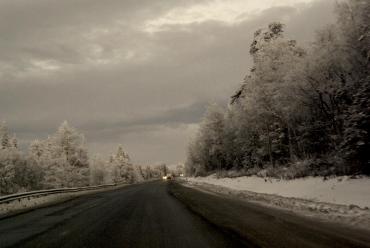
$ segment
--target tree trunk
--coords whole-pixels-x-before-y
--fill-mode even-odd
[[[289,124],[287,125],[288,129],[288,137],[289,147],[289,151],[290,161],[293,161],[293,153],[292,140],[291,129]]]
[[[267,125],[267,129],[268,145],[268,151],[269,155],[270,163],[274,168],[275,166],[275,165],[272,153],[272,143],[270,135],[270,128],[268,124]]]

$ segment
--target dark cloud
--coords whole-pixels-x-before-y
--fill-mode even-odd
[[[286,22],[286,35],[296,39],[301,43],[309,43],[313,38],[315,30],[333,21],[332,1],[318,0],[308,4],[274,7],[245,19],[244,15],[238,16],[241,21],[232,24],[214,20],[182,24],[167,25],[162,31],[154,33],[145,32],[144,28],[147,21],[160,16],[176,7],[186,7],[200,2],[187,0],[163,1],[80,0],[76,1],[44,0],[2,0],[0,4],[0,31],[3,35],[0,41],[0,119],[6,120],[12,130],[18,133],[18,137],[25,143],[38,137],[44,138],[54,130],[65,119],[85,133],[93,151],[104,153],[113,150],[117,143],[123,143],[138,162],[156,161],[175,162],[184,159],[187,138],[193,134],[208,102],[218,102],[224,105],[250,67],[249,46],[254,31],[273,21]]]
[[[170,109],[154,115],[138,119],[112,122],[108,120],[104,121],[98,121],[91,123],[84,124],[81,128],[89,130],[99,130],[120,128],[124,128],[131,131],[135,131],[135,128],[138,127],[141,129],[146,126],[152,127],[157,125],[162,126],[162,125],[171,126],[181,124],[192,124],[200,122],[203,115],[205,113],[206,107],[208,103],[204,102],[197,102],[190,105]]]

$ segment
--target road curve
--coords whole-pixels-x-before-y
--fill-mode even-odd
[[[106,248],[113,247],[169,247],[173,248],[190,247],[194,248],[199,247],[239,247],[243,246],[238,240],[219,230],[188,210],[185,206],[167,192],[167,182],[156,181],[127,187],[117,190],[86,195],[60,204],[42,208],[12,217],[0,220],[0,248],[13,247],[69,247],[102,247]]]

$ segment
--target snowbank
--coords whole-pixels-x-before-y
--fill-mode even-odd
[[[299,198],[314,201],[348,205],[356,205],[364,208],[366,207],[370,208],[370,178],[366,177],[351,179],[348,177],[338,177],[325,180],[321,177],[313,177],[291,180],[285,180],[266,178],[262,178],[254,176],[250,177],[224,178],[217,179],[214,174],[207,177],[187,178],[188,181],[194,183],[206,183],[225,187],[236,190],[244,190],[259,193],[279,195],[278,196]]]
[[[211,193],[221,194],[242,199],[269,207],[274,207],[294,212],[305,216],[317,218],[324,221],[330,221],[370,230],[370,178],[364,177],[355,179],[351,179],[347,177],[339,177],[326,180],[312,177],[287,181],[277,179],[253,177],[223,178],[217,179],[214,175],[203,178],[186,178],[184,184],[188,186]]]

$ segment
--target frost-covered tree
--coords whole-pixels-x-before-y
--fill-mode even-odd
[[[16,149],[18,149],[18,141],[15,134],[14,134],[10,140],[10,146]]]
[[[370,150],[370,134],[369,130],[370,120],[370,33],[370,2],[366,0],[354,0],[346,2],[339,3],[338,12],[339,16],[338,21],[342,39],[342,46],[350,65],[350,70],[347,69],[347,73],[343,73],[342,77],[342,81],[345,86],[341,93],[341,97],[345,97],[347,106],[344,112],[343,123],[344,131],[340,146],[340,152],[348,165],[347,170],[354,173],[363,172],[370,174],[370,156],[368,151]]]
[[[226,170],[237,169],[256,171],[273,165],[278,172],[280,167],[289,167],[301,160],[307,160],[306,168],[312,175],[329,174],[370,173],[370,160],[369,151],[370,137],[369,133],[370,117],[369,107],[370,101],[370,27],[370,2],[366,0],[349,0],[338,3],[338,22],[318,31],[313,44],[308,48],[304,49],[298,46],[296,41],[284,38],[284,25],[280,23],[271,23],[267,28],[256,31],[250,49],[253,65],[238,91],[233,95],[229,106],[223,117],[222,128],[202,123],[198,134],[189,146],[185,173],[192,175],[203,175],[218,168]],[[210,120],[208,115],[204,120]]]
[[[165,176],[165,175],[169,174],[169,170],[166,164],[164,162],[163,164],[157,165],[157,169],[160,173],[161,176]]]
[[[89,165],[84,136],[75,129],[69,126],[68,122],[63,122],[56,132],[56,133],[50,136],[46,139],[42,141],[37,140],[31,143],[29,150],[30,157],[31,157],[45,170],[45,186],[49,188],[64,187],[85,186],[89,184]]]
[[[7,149],[1,149],[0,152],[0,194],[5,194],[14,193],[18,191],[19,189],[15,182],[16,175],[15,170],[15,162],[19,160],[19,154],[14,152]]]
[[[268,28],[256,31],[254,39],[251,45],[250,51],[254,64],[250,72],[245,78],[243,83],[240,89],[232,98],[231,110],[229,112],[230,121],[235,122],[230,127],[242,126],[246,124],[235,123],[237,117],[249,126],[244,133],[236,130],[228,132],[241,142],[240,136],[246,136],[245,142],[250,143],[245,145],[239,144],[244,147],[242,151],[249,154],[239,159],[245,163],[256,162],[260,161],[275,164],[275,162],[284,163],[288,155],[290,161],[299,155],[296,148],[295,123],[299,117],[296,113],[298,112],[300,102],[296,94],[297,90],[300,86],[299,81],[294,80],[292,73],[302,61],[306,54],[305,50],[297,46],[296,41],[284,38],[284,25],[277,23],[271,23]],[[252,138],[252,143],[247,140]],[[251,164],[244,164],[251,167]],[[254,139],[258,137],[258,142]]]
[[[39,159],[44,153],[44,149],[45,149],[44,145],[41,141],[37,140],[35,140],[30,144],[29,149],[29,155],[34,158],[37,159]]]
[[[10,139],[9,135],[8,128],[5,122],[3,122],[0,126],[0,131],[1,145],[1,149],[7,149],[11,147]]]
[[[5,125],[1,127],[2,133],[1,132],[2,142],[2,149],[0,149],[0,194],[7,194],[30,190],[41,189],[43,186],[43,172],[39,166],[26,156],[22,152],[18,150],[17,142],[14,135],[12,139],[8,139],[9,136],[7,127]]]
[[[154,175],[151,168],[149,167],[151,166],[146,166],[143,170],[142,168],[143,174],[143,176],[145,180],[146,180],[150,179],[154,177]]]
[[[42,140],[36,140],[30,143],[27,156],[18,149],[18,142],[15,135],[10,136],[7,126],[4,124],[0,125],[0,139],[1,143],[0,156],[0,194],[7,194],[30,190],[67,187],[74,187],[103,184],[117,182],[133,183],[152,178],[159,175],[155,171],[150,168],[145,170],[138,166],[133,165],[128,155],[120,144],[115,154],[109,157],[108,161],[103,160],[99,156],[95,156],[90,160],[88,155],[84,137],[79,131],[72,127],[65,121],[61,125],[55,133]]]
[[[97,155],[93,157],[93,158],[89,164],[90,164],[90,184],[93,185],[98,185],[112,183],[113,181],[111,177],[111,171],[109,167],[107,162],[103,160],[100,156]]]
[[[111,167],[113,180],[115,182],[122,182],[131,183],[138,182],[143,180],[143,178],[137,166],[133,165],[128,154],[123,149],[122,145],[118,145],[117,151],[115,155],[110,157],[109,166]]]
[[[176,176],[180,176],[180,175],[184,174],[184,164],[177,164],[175,170],[175,172],[174,172]]]
[[[186,163],[186,174],[204,175],[206,171],[220,170],[225,161],[225,157],[223,152],[224,142],[224,115],[222,109],[215,105],[211,105],[208,109],[206,114],[200,126],[197,136],[195,138],[190,144],[188,148],[188,157]]]
[[[64,121],[53,136],[53,142],[55,142],[55,152],[60,156],[65,156],[67,160],[72,166],[79,167],[88,167],[87,149],[85,147],[85,140],[84,136],[75,129],[69,126],[68,121]]]

